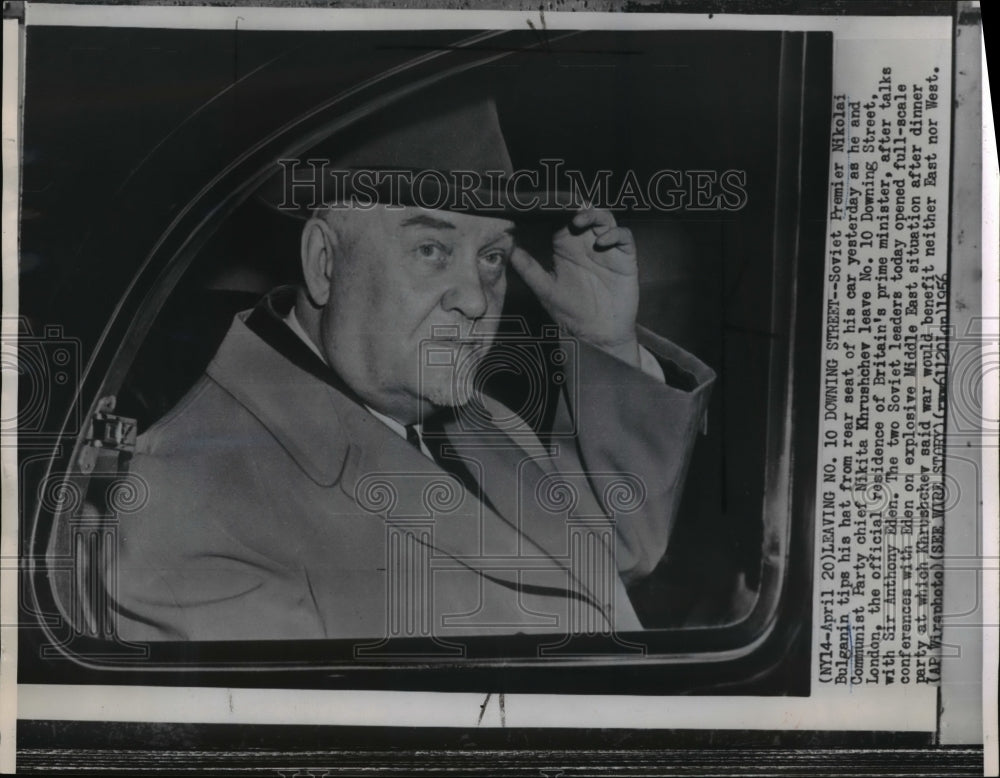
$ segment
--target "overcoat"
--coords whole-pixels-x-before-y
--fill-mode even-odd
[[[340,386],[309,366],[282,320],[290,301],[271,294],[257,309],[239,314],[203,376],[176,407],[141,436],[129,469],[148,489],[146,505],[119,518],[113,602],[119,637],[127,640],[360,639],[481,634],[622,632],[641,628],[624,586],[652,571],[667,547],[694,442],[703,422],[713,371],[677,345],[643,330],[639,340],[664,366],[668,382],[661,382],[583,342],[567,350],[554,423],[544,442],[503,405],[488,403],[494,421],[470,426],[458,415],[445,424],[444,460],[431,460],[377,419]],[[438,463],[458,459],[473,484]]]

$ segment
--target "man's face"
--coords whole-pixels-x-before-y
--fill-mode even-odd
[[[410,207],[393,209],[382,206],[371,209],[342,212],[325,220],[333,228],[323,231],[331,253],[329,298],[323,308],[320,324],[321,347],[331,365],[372,407],[406,422],[434,407],[462,405],[470,400],[475,367],[486,353],[496,333],[506,291],[506,268],[514,247],[513,222],[502,219]]]

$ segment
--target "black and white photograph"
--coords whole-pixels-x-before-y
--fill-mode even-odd
[[[800,624],[808,622],[809,565],[788,570],[789,542],[812,529],[788,500],[807,505],[813,487],[826,157],[831,36],[784,33],[483,34],[379,33],[253,34],[235,50],[229,31],[86,31],[101,54],[94,62],[72,42],[80,32],[52,27],[32,41],[25,146],[38,162],[26,164],[22,248],[38,264],[23,277],[21,318],[32,335],[58,319],[81,357],[94,349],[81,333],[90,326],[106,355],[92,413],[80,407],[78,437],[57,475],[38,461],[40,515],[33,608],[55,618],[38,639],[96,666],[188,663],[196,655],[217,664],[340,655],[351,666],[389,658],[489,665],[491,657],[544,667],[545,657],[606,656],[608,662],[741,650],[767,632],[784,589]],[[227,82],[226,90],[192,116],[188,93],[170,103],[151,88],[149,109],[92,113],[92,125],[52,121],[83,86],[121,77],[121,66],[138,54],[136,82],[176,81],[178,64]],[[123,182],[114,178],[98,148],[129,138],[148,159]],[[112,233],[91,232],[96,261],[56,262],[98,220]],[[801,438],[800,482],[767,472]],[[800,663],[800,678],[782,677],[774,690],[808,694],[808,663]],[[220,146],[248,163],[219,175]],[[101,304],[124,325],[118,335],[105,331]],[[769,662],[783,662],[796,647],[791,635]],[[802,163],[816,166],[804,191],[796,178]],[[256,147],[269,130],[277,151]],[[218,66],[239,54],[235,75]]]
[[[336,756],[356,738],[370,749],[445,749],[502,742],[529,765],[533,748],[606,746],[627,731],[650,749],[705,747],[712,730],[727,744],[908,748],[963,745],[952,766],[984,766],[983,652],[995,602],[985,602],[996,500],[987,493],[995,445],[995,321],[986,302],[986,246],[955,236],[979,229],[986,206],[959,148],[980,157],[978,4],[941,3],[833,17],[813,6],[785,16],[622,12],[616,7],[472,11],[33,3],[5,4],[3,434],[4,494],[4,666],[5,726],[16,720],[19,770],[83,764],[165,770],[148,743],[173,753],[185,769],[361,771],[366,763]],[[184,756],[204,748],[235,754],[231,763]],[[249,766],[253,748],[270,748],[277,761]],[[963,44],[976,78],[953,64]],[[307,765],[294,752],[330,749]],[[519,742],[496,740],[511,727],[526,733]]]

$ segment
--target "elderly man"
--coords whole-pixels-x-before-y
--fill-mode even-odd
[[[301,230],[301,286],[273,291],[255,310],[239,314],[202,379],[170,414],[141,436],[131,469],[149,483],[149,503],[120,525],[115,606],[119,635],[128,640],[185,640],[437,637],[523,633],[603,633],[642,629],[624,587],[652,570],[664,553],[713,373],[690,354],[635,326],[639,291],[633,236],[606,211],[581,208],[553,238],[553,269],[545,269],[515,241],[515,212],[427,207],[380,194],[371,201],[317,208]],[[492,362],[510,270],[520,275],[567,337],[557,359],[562,382],[542,389],[559,395],[546,442],[516,414],[483,392],[479,376]],[[492,147],[509,164],[491,103],[396,128],[363,146],[366,154],[411,154],[410,166],[490,167],[477,145]]]

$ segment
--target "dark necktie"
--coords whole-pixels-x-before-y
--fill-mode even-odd
[[[450,453],[447,449],[448,439],[444,429],[444,423],[449,417],[449,411],[442,411],[426,420],[422,428],[422,436],[412,424],[405,427],[407,440],[422,452],[421,441],[425,445],[434,461],[446,472],[456,477],[465,487],[472,494],[490,509],[496,512],[496,508],[484,493],[472,472],[462,459]]]
[[[420,436],[414,425],[405,425],[406,440],[419,451],[423,452]]]

